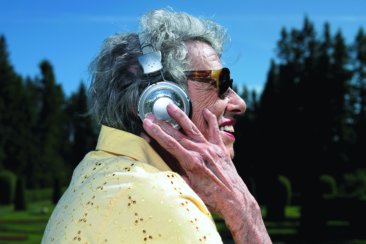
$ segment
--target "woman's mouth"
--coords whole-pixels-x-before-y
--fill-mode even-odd
[[[224,131],[226,132],[233,133],[235,132],[234,127],[233,125],[226,125],[224,126],[220,126],[220,131]]]
[[[230,122],[232,123],[227,123],[223,124],[219,127],[220,131],[221,131],[231,138],[235,139],[235,137],[233,133],[235,132],[234,127],[234,123]]]

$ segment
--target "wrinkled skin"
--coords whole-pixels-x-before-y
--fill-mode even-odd
[[[231,88],[223,100],[218,97],[216,88],[204,83],[188,80],[188,91],[192,104],[192,114],[191,119],[182,111],[174,105],[170,104],[167,109],[169,114],[180,124],[181,130],[174,129],[170,124],[160,121],[150,114],[145,119],[143,125],[146,133],[173,157],[172,161],[165,158],[168,164],[177,163],[182,170],[181,175],[211,210],[221,215],[231,232],[236,243],[272,243],[264,225],[258,203],[250,193],[244,182],[238,174],[232,161],[234,154],[233,146],[235,139],[231,128],[235,123],[234,116],[244,113],[245,109],[245,103]],[[220,69],[222,65],[218,56],[212,47],[203,42],[194,41],[186,43],[192,70],[199,70]]]

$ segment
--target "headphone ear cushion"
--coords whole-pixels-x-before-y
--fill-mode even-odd
[[[174,100],[171,99],[173,98],[167,97],[162,97],[158,99],[153,103],[152,112],[156,117],[160,119],[165,121],[170,119],[170,117],[168,113],[166,108],[168,104],[173,103],[175,104]]]
[[[180,86],[175,83],[168,81],[161,81],[148,86],[142,93],[139,99],[138,106],[138,111],[139,117],[143,120],[147,113],[152,113],[157,118],[161,120],[166,121],[170,123],[175,127],[179,127],[175,120],[172,119],[169,115],[166,108],[169,103],[173,103],[183,111],[189,116],[190,110],[190,100],[188,96],[184,90]]]

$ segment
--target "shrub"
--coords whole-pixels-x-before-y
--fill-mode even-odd
[[[290,180],[285,176],[279,175],[272,178],[271,185],[271,191],[268,195],[271,197],[267,199],[266,219],[273,221],[282,221],[285,217],[285,207],[291,203],[292,192]]]
[[[5,171],[7,170],[0,172],[0,204],[2,204],[6,205],[11,204],[14,196],[14,191],[16,178],[15,174],[10,171]]]
[[[27,189],[26,194],[26,198],[28,202],[32,202],[49,201],[52,197],[53,192],[52,188],[39,188],[35,189]]]
[[[291,182],[289,178],[283,175],[279,175],[278,178],[278,179],[280,183],[286,190],[286,205],[291,205],[292,203],[292,187]]]
[[[360,168],[353,171],[354,172],[346,173],[344,176],[344,182],[342,187],[341,192],[343,196],[352,197],[354,197],[360,199],[366,200],[366,168]]]
[[[328,198],[334,197],[337,196],[338,192],[338,189],[336,181],[334,177],[330,175],[326,174],[324,174],[320,176],[320,181],[324,183],[322,186],[323,187],[322,189],[323,197]]]

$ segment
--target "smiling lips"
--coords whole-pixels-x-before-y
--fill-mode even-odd
[[[232,134],[235,132],[234,128],[235,120],[232,120],[225,122],[220,125],[219,127],[220,131],[222,131],[227,135],[233,138],[234,138],[236,137]]]
[[[234,127],[231,125],[224,125],[226,126],[221,126],[220,129],[220,131],[224,131],[232,133],[236,132],[234,131]]]

